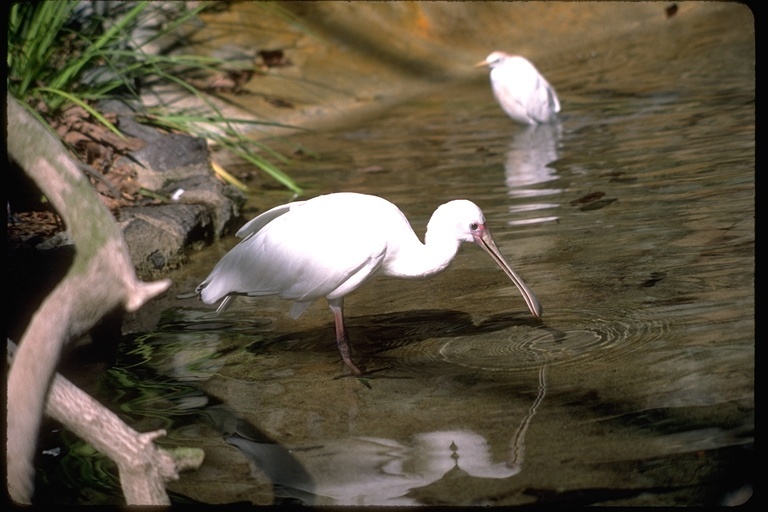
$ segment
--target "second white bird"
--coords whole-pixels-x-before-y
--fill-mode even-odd
[[[515,121],[521,124],[530,125],[553,122],[561,108],[559,100],[554,89],[550,84],[539,72],[532,63],[523,57],[497,51],[492,53],[483,61],[479,62],[476,66],[486,66],[491,68],[490,79],[494,96],[504,111]]]

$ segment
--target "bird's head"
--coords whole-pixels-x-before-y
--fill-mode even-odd
[[[450,244],[449,237],[459,242],[473,242],[480,246],[501,268],[519,289],[533,315],[539,319],[542,315],[542,306],[532,291],[509,265],[497,247],[485,222],[484,214],[477,205],[470,201],[464,199],[451,201],[442,205],[437,209],[428,223],[426,238],[434,237]],[[426,239],[427,245],[431,242]]]
[[[474,67],[486,67],[493,68],[504,63],[507,58],[511,57],[511,55],[499,51],[495,51],[488,55],[485,60],[478,62]]]
[[[459,199],[443,204],[437,208],[427,226],[427,235],[449,237],[460,242],[472,242],[479,243],[486,229],[484,216],[479,207],[469,200]]]

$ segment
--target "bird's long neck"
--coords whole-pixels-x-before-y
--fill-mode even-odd
[[[422,243],[412,231],[410,236],[402,240],[395,253],[388,255],[384,267],[385,274],[392,276],[404,278],[417,278],[429,276],[438,273],[447,267],[456,254],[461,242],[453,237],[442,236],[438,233],[430,232],[429,227],[425,236],[425,243]]]

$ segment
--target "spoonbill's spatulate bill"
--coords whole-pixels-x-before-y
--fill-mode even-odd
[[[497,51],[492,53],[483,61],[479,62],[476,66],[486,66],[491,68],[490,79],[494,96],[504,111],[516,122],[526,125],[534,125],[554,121],[561,107],[555,90],[539,72],[532,63],[523,57]]]
[[[349,342],[343,316],[343,298],[376,275],[410,278],[425,277],[439,272],[448,266],[462,242],[476,242],[489,254],[519,289],[534,317],[542,316],[542,307],[534,294],[501,256],[486,226],[482,211],[469,200],[454,200],[439,206],[428,223],[424,244],[419,240],[403,213],[392,203],[380,197],[355,193],[335,193],[276,207],[261,214],[244,225],[236,234],[244,239],[222,258],[196,290],[205,303],[212,304],[223,299],[218,311],[223,310],[236,295],[255,296],[275,295],[294,301],[290,315],[296,319],[315,299],[325,297],[334,315],[337,345],[346,366],[357,376],[362,373],[351,359]]]

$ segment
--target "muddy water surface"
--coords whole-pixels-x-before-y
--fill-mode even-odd
[[[560,93],[564,113],[559,124],[526,129],[513,124],[494,102],[485,77],[449,85],[341,129],[285,139],[288,150],[300,149],[289,171],[312,195],[344,190],[382,195],[402,207],[420,237],[435,206],[461,196],[480,204],[499,248],[544,304],[543,320],[532,318],[517,290],[479,247],[465,246],[447,271],[427,281],[375,280],[348,297],[345,303],[355,358],[369,372],[365,380],[346,377],[334,343],[332,315],[321,301],[295,322],[287,316],[289,304],[278,299],[239,299],[223,316],[195,301],[181,301],[164,312],[157,333],[129,335],[119,364],[104,382],[105,392],[142,428],[168,428],[167,444],[204,447],[207,458],[201,469],[170,485],[180,501],[269,503],[291,501],[325,505],[514,505],[518,504],[687,505],[739,503],[751,494],[754,447],[754,40],[748,29],[734,31],[728,18],[683,31],[634,35],[610,47],[563,57],[549,78]],[[173,278],[181,292],[192,290],[236,241],[232,238],[199,254]],[[253,201],[252,211],[286,201],[284,192],[272,192]],[[350,236],[341,225],[332,236]]]

